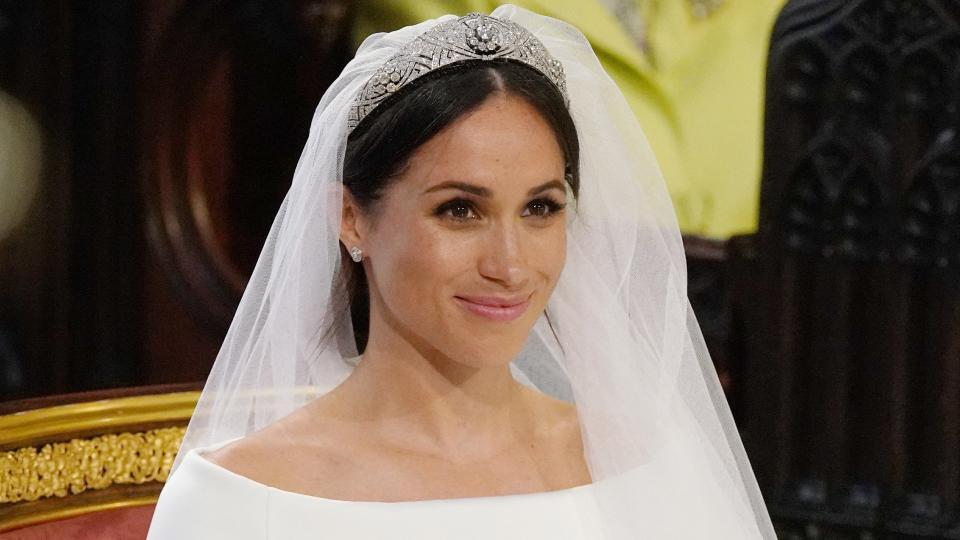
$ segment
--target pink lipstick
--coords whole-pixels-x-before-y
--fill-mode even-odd
[[[520,317],[527,309],[531,295],[507,298],[490,296],[455,296],[458,303],[468,311],[472,313],[492,320],[505,322],[514,320]]]

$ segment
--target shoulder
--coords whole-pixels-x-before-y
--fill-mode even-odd
[[[206,452],[199,457],[219,467],[233,473],[266,485],[272,485],[268,478],[274,473],[270,456],[276,456],[281,450],[276,442],[262,432],[257,432],[230,443],[218,449]]]
[[[337,498],[342,487],[350,485],[354,479],[352,475],[365,460],[363,437],[340,422],[323,418],[318,414],[312,414],[304,408],[290,416],[279,420],[260,431],[250,434],[219,449],[204,453],[202,458],[228,472],[259,484],[288,492],[319,497]]]
[[[579,441],[581,437],[579,417],[575,405],[565,401],[549,396],[531,388],[523,388],[524,398],[537,421],[537,431],[538,437],[547,437],[555,440],[566,439],[575,439]]]
[[[534,444],[538,451],[540,463],[555,469],[557,478],[567,485],[578,485],[591,482],[585,459],[581,427],[577,408],[572,404],[546,395],[532,389],[525,389],[526,397],[536,422],[534,433]]]
[[[299,420],[295,419],[282,419],[260,431],[255,432],[216,450],[203,453],[202,458],[227,471],[263,485],[275,487],[289,491],[301,491],[300,480],[301,473],[307,466],[315,475],[319,467],[318,456],[330,454],[323,447],[323,440],[312,436],[309,441],[302,435],[309,430]]]

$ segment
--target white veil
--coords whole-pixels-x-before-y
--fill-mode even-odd
[[[491,14],[529,29],[564,66],[571,111],[581,142],[581,186],[576,210],[569,213],[566,266],[547,307],[552,328],[542,315],[521,355],[512,364],[518,380],[576,403],[605,539],[672,538],[776,538],[686,294],[687,281],[683,246],[669,196],[648,142],[620,91],[606,74],[583,34],[568,24],[512,6],[502,6]],[[339,384],[353,367],[346,358],[356,357],[339,246],[342,169],[349,107],[367,78],[402,46],[446,17],[368,38],[319,103],[290,190],[278,214],[188,428],[177,462],[191,449],[220,444],[263,428]]]

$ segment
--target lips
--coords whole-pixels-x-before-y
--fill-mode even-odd
[[[528,307],[531,294],[523,296],[506,297],[484,296],[456,296],[455,298],[461,307],[474,314],[491,320],[505,322],[517,319],[525,312]]]

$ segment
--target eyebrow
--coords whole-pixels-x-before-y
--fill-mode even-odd
[[[443,190],[453,189],[463,191],[481,197],[489,198],[492,194],[491,190],[485,187],[465,182],[455,181],[446,181],[430,187],[423,192],[425,194]],[[528,190],[527,195],[532,196],[551,189],[558,189],[565,192],[565,185],[559,180],[552,180]]]

